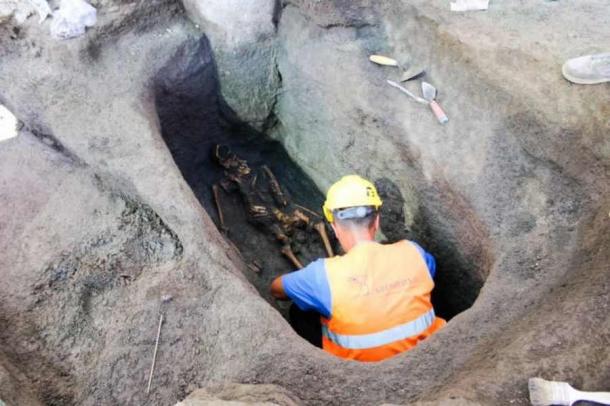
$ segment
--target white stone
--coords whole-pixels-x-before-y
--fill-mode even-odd
[[[16,1],[8,0],[4,0],[6,1],[0,1],[0,23],[2,23],[6,22],[11,19],[17,7]]]
[[[246,43],[254,42],[261,37],[266,37],[274,34],[275,30],[273,19],[275,0],[183,0],[184,6],[190,19],[214,40],[216,36],[221,36],[223,41],[234,47]]]
[[[183,0],[183,4],[191,21],[203,32],[210,41],[218,71],[223,97],[240,119],[257,129],[262,129],[270,115],[280,83],[275,64],[275,50],[276,28],[273,21],[276,4],[276,0]]]
[[[18,25],[20,25],[31,15],[35,12],[33,5],[29,1],[23,0],[0,0],[0,24],[6,23],[12,20]]]

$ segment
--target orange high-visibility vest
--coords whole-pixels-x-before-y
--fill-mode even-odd
[[[375,242],[360,243],[354,247],[345,255],[326,259],[325,265],[331,296],[331,319],[322,318],[323,349],[341,358],[363,361],[379,361],[410,349],[445,325],[446,321],[435,316],[430,297],[434,284],[424,260],[414,244],[404,240],[390,245],[382,245]]]

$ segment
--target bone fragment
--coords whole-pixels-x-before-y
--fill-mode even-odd
[[[306,224],[309,224],[310,220],[306,215],[299,210],[297,209],[296,208],[293,212],[293,215],[297,218],[302,221]]]
[[[259,273],[261,272],[261,268],[257,263],[253,262],[247,265],[249,269],[253,272],[258,274]]]
[[[319,218],[321,218],[321,216],[317,213],[303,206],[296,204],[294,204],[294,206],[311,214]],[[610,216],[610,213],[609,214]]]

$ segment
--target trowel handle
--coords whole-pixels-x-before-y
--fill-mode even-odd
[[[445,113],[440,106],[435,100],[430,101],[430,106],[432,110],[439,122],[439,123],[444,124],[448,122],[448,118]]]

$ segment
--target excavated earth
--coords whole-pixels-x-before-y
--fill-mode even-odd
[[[27,2],[10,1],[0,7],[0,101],[20,119],[19,135],[0,144],[0,399],[8,405],[207,404],[221,400],[291,404],[528,404],[527,379],[534,376],[569,382],[583,390],[610,390],[610,84],[578,87],[562,79],[560,67],[567,58],[607,50],[610,26],[606,0],[491,2],[489,11],[453,14],[445,0],[378,1],[364,0],[229,0],[97,0],[98,22],[84,36],[60,42],[49,37],[50,18],[40,25]],[[284,318],[286,307],[269,298],[266,287],[272,277],[292,269],[273,240],[236,217],[228,234],[220,233],[209,187],[223,176],[209,157],[212,144],[231,144],[254,165],[269,164],[293,200],[317,211],[325,189],[343,174],[358,173],[375,181],[384,199],[383,239],[416,239],[439,258],[435,306],[450,320],[446,328],[411,351],[380,363],[364,364],[339,360],[301,340]],[[384,82],[400,75],[394,68],[382,68],[367,61],[374,52],[427,67],[425,79],[435,85],[450,121],[441,127],[427,107],[416,103]],[[146,392],[160,314],[164,316],[151,390]],[[254,259],[264,264],[257,275],[250,265]],[[239,217],[239,200],[232,197],[233,213]],[[405,84],[417,93],[419,81]]]

